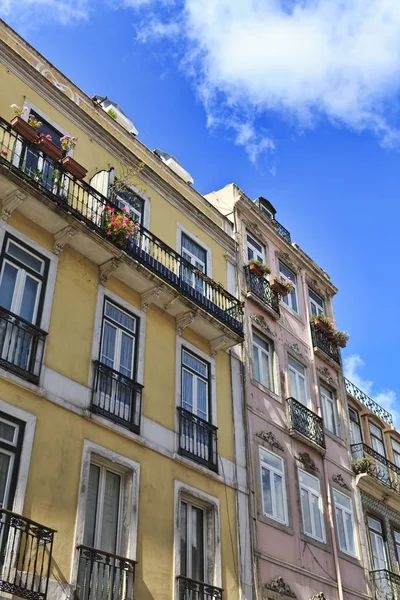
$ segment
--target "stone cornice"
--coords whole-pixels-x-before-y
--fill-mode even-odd
[[[259,230],[266,239],[272,239],[279,251],[288,255],[290,260],[300,268],[307,269],[310,282],[315,279],[317,288],[324,291],[327,296],[331,297],[337,293],[338,289],[329,279],[324,270],[320,267],[295,243],[291,244],[284,239],[267,221],[251,199],[246,196],[242,190],[236,186],[239,193],[239,198],[236,204],[236,208],[240,211],[242,220],[254,229]]]
[[[201,194],[184,182],[176,175],[150,150],[141,142],[117,124],[109,123],[109,119],[102,109],[96,109],[89,97],[82,92],[59,71],[46,62],[69,86],[60,84],[46,68],[46,75],[38,69],[44,67],[43,57],[27,44],[29,52],[37,61],[37,69],[20,54],[5,42],[0,39],[0,57],[7,69],[22,80],[67,118],[73,122],[98,144],[107,150],[115,159],[136,167],[142,161],[146,165],[140,173],[141,179],[161,195],[164,199],[177,208],[188,218],[219,243],[234,257],[236,242],[223,228],[226,220]],[[0,19],[0,29],[10,36],[14,36],[14,42],[22,48],[22,39]],[[196,206],[196,202],[201,204],[216,222]],[[115,135],[107,129],[111,126],[115,131]],[[163,175],[158,174],[156,170],[163,170]],[[86,110],[79,105],[86,104]],[[93,116],[87,113],[92,110]],[[73,95],[75,100],[68,96]],[[53,82],[49,79],[52,75]]]

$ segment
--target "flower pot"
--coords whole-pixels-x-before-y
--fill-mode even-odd
[[[11,126],[23,137],[28,141],[32,143],[36,141],[38,136],[36,129],[32,126],[20,116],[14,116],[11,122]]]
[[[55,161],[61,160],[62,155],[62,150],[55,144],[51,141],[44,137],[39,137],[37,144],[41,151]]]
[[[70,156],[66,156],[61,161],[64,168],[72,175],[77,179],[82,179],[87,175],[87,170]]]
[[[256,276],[260,278],[264,277],[264,273],[263,269],[258,266],[258,265],[254,263],[250,263],[249,266],[250,271]]]
[[[330,326],[322,320],[318,318],[317,317],[314,321],[315,326],[321,331],[327,335],[327,337],[333,341],[333,339],[334,339],[332,330]]]
[[[338,347],[345,348],[347,344],[347,340],[343,339],[337,339],[337,338],[334,340]]]
[[[289,292],[288,291],[284,284],[280,282],[277,280],[273,280],[270,285],[271,289],[275,291],[279,296],[283,297],[287,296]]]

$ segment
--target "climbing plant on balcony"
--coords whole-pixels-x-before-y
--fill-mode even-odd
[[[123,208],[119,210],[109,206],[105,206],[105,230],[106,236],[110,238],[118,247],[124,247],[128,239],[134,239],[135,235],[140,230],[140,225],[131,218],[128,210]]]

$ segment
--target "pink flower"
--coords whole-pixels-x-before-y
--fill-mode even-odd
[[[109,231],[107,231],[106,234],[107,236],[111,236],[111,232]]]
[[[8,155],[8,151],[4,149],[2,151],[2,155],[5,156],[7,156]]]
[[[49,135],[46,135],[46,139],[52,142],[52,138],[51,135],[47,134]]]

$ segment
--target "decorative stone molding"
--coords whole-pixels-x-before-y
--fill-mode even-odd
[[[328,600],[323,592],[320,592],[310,597],[309,600]]]
[[[159,297],[161,293],[161,288],[159,287],[154,287],[141,294],[141,306],[142,310],[147,311],[151,304],[155,302]]]
[[[177,336],[181,336],[185,328],[191,325],[191,324],[194,320],[196,315],[196,311],[188,311],[186,312],[181,314],[176,317],[177,331]]]
[[[254,314],[250,316],[251,321],[265,333],[265,334],[270,335],[275,335],[271,330],[267,323],[262,315],[256,314]]]
[[[311,457],[308,452],[302,452],[304,453],[299,453],[296,457],[297,460],[301,462],[304,466],[310,470],[318,472],[319,470],[314,461]]]
[[[344,480],[343,476],[339,473],[332,476],[332,481],[333,481],[343,488],[350,491],[351,490],[351,486]]]
[[[293,343],[291,344],[287,344],[287,347],[295,353],[297,357],[303,360],[304,361],[306,361],[306,359],[302,353],[301,352],[298,344],[297,343]]]
[[[332,376],[332,374],[330,370],[326,367],[317,367],[317,371],[327,380],[330,385],[335,385],[335,380]]]
[[[223,335],[211,341],[210,344],[211,353],[212,357],[215,357],[218,351],[224,349],[225,349],[230,346],[230,341],[228,337]]]
[[[65,246],[72,238],[76,234],[77,230],[71,226],[67,226],[55,234],[54,237],[53,252],[58,256]]]
[[[26,198],[27,196],[25,193],[19,190],[15,190],[9,194],[5,198],[1,200],[1,217],[5,222],[11,216],[12,212],[18,208]]]
[[[119,267],[121,263],[121,260],[114,257],[99,266],[100,278],[100,283],[105,284],[113,272],[115,272]]]
[[[268,583],[264,584],[264,589],[277,593],[279,595],[288,597],[292,598],[296,598],[296,596],[288,584],[284,581],[282,577],[277,578],[272,580]]]
[[[279,251],[277,252],[276,253],[276,257],[281,260],[296,273],[299,269],[297,265],[295,264],[294,263],[288,253],[280,251]]]
[[[283,452],[284,451],[284,447],[283,446],[276,437],[273,432],[269,431],[261,431],[257,433],[256,432],[256,436],[263,440],[266,443],[271,447],[274,447],[278,449]]]

